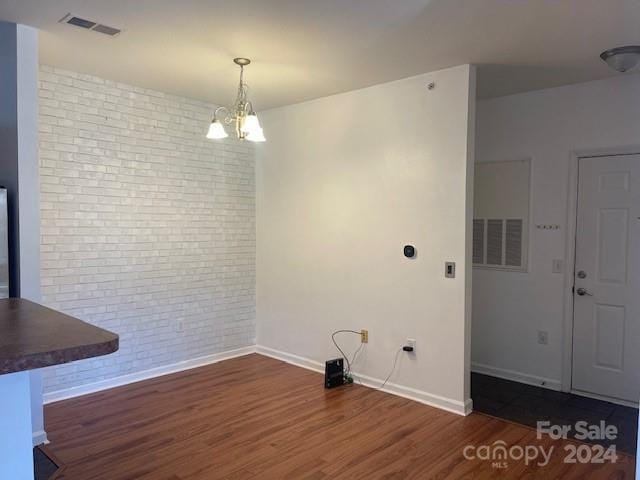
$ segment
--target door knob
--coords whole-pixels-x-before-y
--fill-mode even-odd
[[[581,287],[576,290],[576,293],[580,296],[593,296],[593,294],[589,293],[586,289]]]

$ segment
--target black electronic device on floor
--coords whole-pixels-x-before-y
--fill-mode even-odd
[[[325,388],[333,388],[344,384],[344,358],[336,358],[338,359],[329,360],[325,362]]]

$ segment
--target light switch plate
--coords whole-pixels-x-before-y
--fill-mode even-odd
[[[554,259],[552,263],[552,273],[563,273],[564,269],[563,260],[561,259]]]

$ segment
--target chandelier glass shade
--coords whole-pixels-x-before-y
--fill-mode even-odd
[[[229,136],[224,126],[233,126],[238,139],[243,140],[245,139],[254,142],[262,142],[266,141],[264,134],[252,104],[247,97],[248,86],[243,81],[244,67],[250,64],[250,60],[245,58],[235,58],[234,61],[240,68],[240,79],[236,99],[232,107],[219,106],[215,111],[207,133],[206,137],[213,140],[226,138]]]

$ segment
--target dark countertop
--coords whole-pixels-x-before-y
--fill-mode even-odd
[[[119,342],[119,335],[94,326],[75,318],[24,299],[12,298],[8,299],[0,299],[0,374],[4,374],[39,368],[112,353],[118,350]]]

